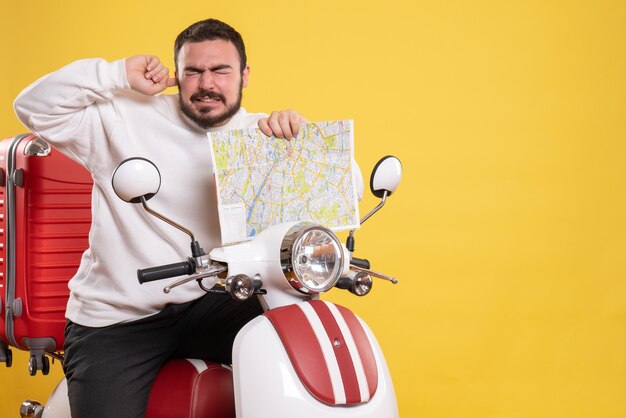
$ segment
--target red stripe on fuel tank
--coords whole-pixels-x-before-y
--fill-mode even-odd
[[[343,383],[347,404],[353,404],[362,402],[354,363],[343,335],[340,329],[335,318],[329,309],[323,301],[315,300],[309,302],[317,314],[321,321],[334,350]]]
[[[338,305],[335,305],[343,317],[350,329],[353,338],[357,347],[360,356],[364,371],[366,375],[371,399],[376,391],[378,380],[378,373],[376,361],[372,347],[368,338],[360,322],[354,313],[348,309]]]
[[[321,401],[331,405],[335,404],[335,400],[331,380],[319,342],[302,310],[295,305],[291,305],[266,311],[264,315],[269,319],[275,328],[285,348],[295,370],[307,390],[315,397]]]

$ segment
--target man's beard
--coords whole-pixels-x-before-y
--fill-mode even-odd
[[[219,100],[226,105],[225,111],[216,115],[210,115],[210,108],[205,111],[201,110],[197,112],[184,102],[181,94],[179,92],[179,101],[182,112],[190,119],[202,128],[206,129],[221,125],[228,121],[237,113],[241,106],[242,96],[242,85],[240,85],[238,96],[236,101],[230,105],[226,102],[226,98],[222,95],[212,91],[200,90],[192,95],[190,98],[190,102],[192,102],[199,98],[206,97]]]

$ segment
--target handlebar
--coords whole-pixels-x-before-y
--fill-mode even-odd
[[[355,258],[357,257],[352,257],[350,261],[351,265],[365,269],[370,269],[370,264],[369,260],[365,259]]]
[[[137,277],[140,284],[153,281],[184,275],[189,275],[195,272],[195,268],[194,263],[190,260],[181,262],[137,270]]]

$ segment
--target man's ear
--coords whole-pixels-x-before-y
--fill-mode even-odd
[[[178,73],[176,69],[174,72],[174,77],[176,81],[176,85],[180,90],[180,84],[178,76]]]
[[[247,87],[248,85],[248,79],[250,71],[250,67],[248,66],[246,66],[242,73],[242,87]]]

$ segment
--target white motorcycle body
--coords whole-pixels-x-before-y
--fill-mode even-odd
[[[389,372],[378,344],[368,327],[361,322],[373,350],[377,377],[373,383],[377,388],[370,398],[367,381],[362,389],[364,399],[350,404],[346,401],[346,383],[339,372],[337,364],[329,367],[327,363],[337,362],[337,358],[331,355],[329,359],[323,358],[308,364],[309,370],[328,371],[330,376],[330,387],[327,383],[315,388],[305,386],[297,371],[284,345],[270,320],[265,316],[261,316],[248,323],[238,334],[233,351],[234,356],[233,365],[236,408],[237,417],[254,418],[280,417],[319,418],[390,418],[398,416],[396,400]],[[321,388],[325,401],[320,400],[313,392],[320,392]],[[315,379],[314,375],[308,379],[311,384]],[[328,340],[325,345],[333,346]],[[360,391],[353,387],[351,392]]]
[[[267,294],[262,297],[267,312],[244,326],[235,339],[233,350],[233,371],[237,417],[253,418],[276,417],[327,418],[352,417],[398,417],[397,406],[389,371],[378,343],[368,326],[346,309],[311,297],[305,297],[285,280],[263,280]],[[211,259],[228,263],[230,274],[258,275],[265,278],[282,277],[279,254],[273,243],[283,236],[296,223],[285,223],[267,229],[251,242],[216,249],[211,252]],[[253,256],[241,257],[245,253]],[[350,326],[344,317],[351,321]]]

